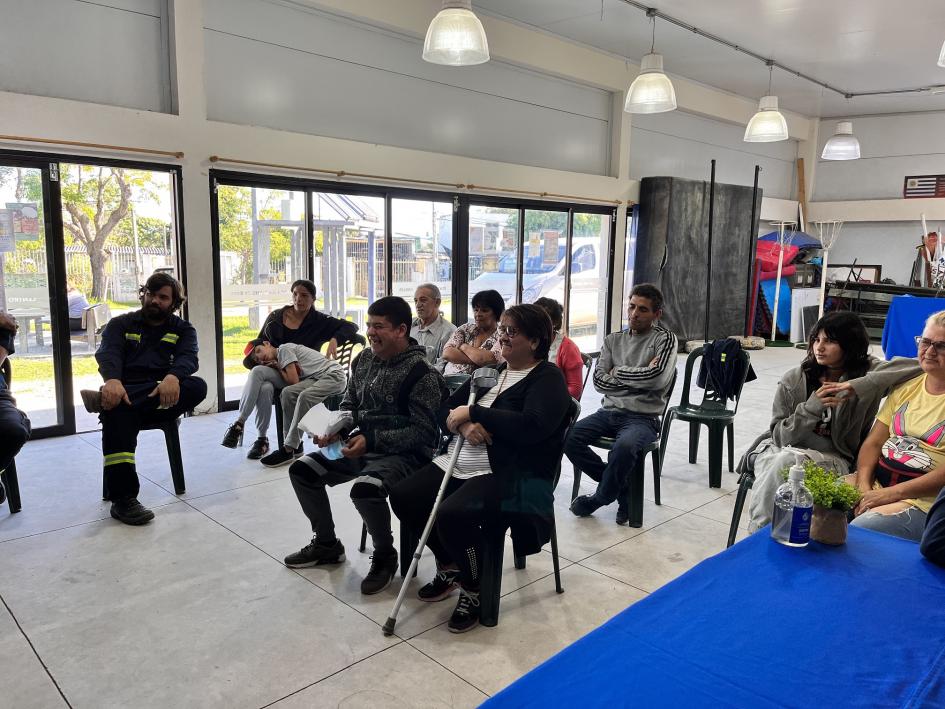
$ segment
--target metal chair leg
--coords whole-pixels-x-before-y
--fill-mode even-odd
[[[556,531],[556,524],[554,518],[552,518],[551,541],[551,545],[556,592],[560,594],[564,592],[561,582],[559,556]]]
[[[15,461],[14,459],[0,476],[7,495],[7,500],[11,514],[20,512],[21,508],[21,502]]]
[[[729,530],[726,548],[730,547],[734,544],[740,519],[747,496],[748,490],[752,488],[754,480],[754,475],[750,473],[746,473],[740,478],[732,519]]]

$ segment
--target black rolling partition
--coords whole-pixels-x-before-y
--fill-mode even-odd
[[[713,231],[711,260],[708,251],[707,228],[709,216],[710,186],[708,182],[668,177],[648,177],[641,180],[639,221],[634,270],[636,283],[652,282],[662,289],[665,299],[663,323],[679,336],[680,342],[703,338],[707,333],[709,339],[742,334],[745,320],[745,294],[750,284],[753,240],[748,237],[758,233],[758,217],[752,218],[753,187],[716,183],[714,188]],[[711,277],[711,302],[706,303],[707,281]]]

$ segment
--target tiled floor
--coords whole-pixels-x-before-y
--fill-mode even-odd
[[[478,703],[621,610],[724,547],[737,477],[724,472],[721,489],[709,489],[704,435],[697,465],[688,465],[686,427],[674,425],[661,485],[662,505],[656,507],[648,464],[643,529],[614,525],[614,506],[583,520],[567,511],[572,478],[566,462],[556,503],[564,595],[555,594],[550,552],[529,557],[526,570],[515,571],[507,554],[499,625],[454,637],[444,625],[455,603],[423,604],[409,594],[392,639],[380,632],[398,591],[397,585],[374,597],[361,597],[358,584],[369,563],[369,553],[357,552],[360,521],[343,487],[331,491],[339,531],[350,560],[337,568],[293,571],[282,566],[282,557],[307,543],[309,532],[283,468],[271,471],[244,459],[245,450],[228,451],[218,444],[233,413],[186,419],[181,429],[188,493],[175,498],[160,433],[142,433],[138,456],[144,503],[156,509],[157,520],[143,528],[129,528],[112,521],[101,499],[99,434],[30,442],[17,460],[24,510],[10,517],[4,504],[0,517],[0,707],[351,707],[470,707]],[[773,393],[781,373],[801,361],[800,350],[780,348],[751,353],[758,380],[746,386],[735,427],[737,454],[767,425]],[[425,553],[413,591],[432,574],[432,560]],[[585,412],[595,411],[600,399],[592,390],[583,398]]]

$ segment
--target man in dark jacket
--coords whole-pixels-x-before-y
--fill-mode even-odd
[[[96,356],[104,383],[99,391],[81,391],[86,409],[101,416],[105,480],[113,518],[130,525],[147,524],[155,515],[138,501],[139,483],[135,466],[135,452],[138,433],[145,426],[164,421],[172,421],[193,408],[206,397],[207,384],[193,374],[198,370],[198,349],[196,332],[192,325],[174,314],[185,301],[182,284],[167,273],[154,273],[140,290],[142,309],[113,318],[105,328]]]
[[[311,523],[314,536],[307,546],[285,558],[286,566],[298,568],[338,563],[344,560],[344,547],[336,536],[326,487],[354,480],[351,497],[373,540],[374,548],[370,570],[361,585],[362,594],[377,594],[391,583],[398,565],[398,557],[393,542],[390,512],[386,498],[390,487],[427,463],[432,458],[440,434],[435,418],[447,391],[443,378],[427,360],[426,349],[410,338],[411,312],[409,305],[399,297],[390,296],[375,301],[368,309],[367,336],[370,346],[355,361],[340,410],[350,412],[353,420],[349,430],[317,439],[320,447],[328,449],[302,457],[290,467],[290,478],[301,506]],[[331,446],[344,440],[340,458],[332,458]]]
[[[945,566],[945,489],[942,489],[927,515],[926,526],[920,544],[920,550],[927,558],[937,564]]]
[[[30,436],[30,423],[25,413],[18,409],[5,381],[4,377],[0,374],[0,474],[6,469]],[[0,366],[4,363],[8,355],[13,353],[17,324],[15,318],[0,310]],[[4,501],[6,494],[2,484],[0,484],[0,504]]]

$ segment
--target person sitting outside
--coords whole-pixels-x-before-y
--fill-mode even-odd
[[[279,467],[291,462],[301,456],[303,451],[299,421],[310,409],[330,396],[344,393],[347,382],[346,372],[338,362],[327,358],[319,352],[299,344],[287,343],[277,347],[266,341],[253,340],[253,350],[247,356],[253,366],[262,365],[271,368],[281,376],[283,385],[280,394],[280,402],[286,427],[283,447],[261,458],[260,462],[267,467]],[[246,387],[240,403],[239,418],[227,429],[222,443],[225,447],[234,448],[241,439],[245,422],[254,407],[272,405],[271,400],[259,401],[259,388]]]
[[[375,301],[368,309],[367,336],[370,347],[359,354],[353,364],[351,376],[340,409],[352,415],[352,426],[338,433],[316,439],[322,451],[307,455],[294,462],[289,469],[290,479],[303,511],[310,521],[314,536],[307,546],[284,558],[287,566],[297,568],[339,563],[344,560],[344,546],[337,537],[326,487],[355,480],[350,495],[372,538],[374,549],[370,570],[360,586],[363,594],[377,594],[391,583],[398,565],[398,556],[393,544],[390,513],[386,497],[391,486],[427,464],[440,441],[436,415],[447,392],[443,378],[427,360],[425,349],[409,337],[411,309],[401,297],[389,296]],[[328,446],[336,447],[343,440],[339,459]]]
[[[449,632],[462,633],[479,624],[479,595],[485,527],[498,523],[510,524],[516,556],[537,553],[550,538],[553,521],[553,479],[559,463],[558,452],[572,401],[561,371],[546,360],[554,333],[548,316],[537,304],[515,305],[504,312],[498,331],[504,364],[498,366],[498,382],[492,389],[477,392],[476,404],[468,406],[470,382],[454,393],[440,410],[441,426],[455,434],[448,451],[391,489],[391,503],[396,514],[419,538],[430,514],[439,488],[461,434],[465,439],[427,544],[436,557],[437,571],[433,580],[418,591],[420,601],[441,601],[459,586],[460,596],[448,624]]]
[[[457,328],[444,317],[440,310],[442,300],[440,290],[434,283],[424,283],[417,287],[414,297],[414,302],[417,315],[411,323],[410,337],[426,348],[428,360],[435,365],[438,370],[442,372],[446,365],[446,361],[442,357],[443,349]]]
[[[921,553],[934,563],[945,566],[945,489],[944,487],[928,512],[926,526],[920,544]]]
[[[945,484],[945,311],[940,311],[928,317],[921,337],[916,337],[922,374],[896,387],[888,396],[877,414],[875,422],[858,455],[855,474],[847,477],[862,493],[851,524],[918,542],[922,536],[930,509]]]
[[[90,306],[86,297],[71,281],[67,286],[67,296],[69,320],[70,331],[75,332],[79,332],[83,331],[82,320],[83,311]]]
[[[317,351],[327,344],[326,355],[329,359],[334,359],[338,346],[347,342],[357,333],[358,327],[352,322],[329,316],[315,309],[316,288],[312,281],[300,278],[291,285],[292,304],[273,311],[264,322],[255,341],[267,341],[276,347],[285,344],[298,344]],[[268,430],[272,413],[272,402],[276,392],[284,388],[284,380],[275,369],[265,366],[254,366],[249,356],[252,348],[251,343],[246,347],[244,364],[250,371],[241,399],[240,411],[249,392],[258,392],[255,421],[257,436],[247,455],[247,459],[260,459],[269,452]],[[234,436],[224,445],[235,447],[242,437]]]
[[[25,413],[17,408],[4,377],[0,374],[0,473],[4,472],[29,438],[31,431],[30,421]],[[15,339],[18,326],[15,318],[4,311],[0,311],[0,366],[15,349]],[[6,499],[6,491],[0,482],[0,505]]]
[[[80,394],[89,413],[98,413],[102,427],[102,447],[104,458],[104,475],[113,518],[130,525],[142,525],[153,519],[154,514],[137,500],[139,484],[135,463],[135,454],[138,432],[145,426],[173,420],[192,409],[207,396],[206,382],[194,375],[198,368],[198,347],[196,331],[192,325],[174,314],[185,301],[183,286],[172,275],[154,272],[140,289],[141,309],[112,318],[104,329],[101,342],[95,355],[104,384],[99,390],[83,390]]]
[[[849,472],[882,400],[894,386],[922,374],[916,359],[899,358],[887,363],[869,355],[869,336],[861,319],[850,311],[826,313],[814,326],[809,337],[807,355],[800,365],[783,375],[775,392],[770,430],[753,443],[739,467],[752,465],[755,477],[749,509],[749,530],[753,532],[771,522],[775,492],[783,481],[781,471],[795,463],[798,455],[787,447],[799,450],[808,459],[843,474]]]
[[[584,362],[580,351],[576,344],[570,338],[563,334],[563,309],[560,303],[554,299],[543,297],[536,300],[535,304],[543,308],[550,317],[554,330],[554,338],[552,342],[548,357],[549,362],[556,365],[563,373],[567,384],[569,393],[573,398],[580,400],[583,389],[583,376]]]
[[[497,324],[505,308],[505,302],[496,290],[484,290],[476,293],[472,299],[474,321],[460,326],[453,334],[443,349],[443,357],[447,363],[444,369],[444,375],[459,374],[471,374],[475,369],[487,366],[491,367],[501,363],[501,350],[496,333]]]
[[[583,471],[599,484],[594,494],[575,497],[570,509],[576,516],[589,516],[599,508],[618,500],[617,524],[628,524],[627,489],[629,475],[643,447],[657,439],[660,426],[659,417],[664,409],[675,370],[677,347],[677,337],[659,324],[664,300],[662,293],[653,284],[638,284],[632,289],[628,304],[629,330],[606,335],[593,377],[595,388],[603,394],[602,408],[577,423],[572,429],[565,446],[566,455],[575,467]],[[606,464],[589,447],[602,436],[615,439]]]

